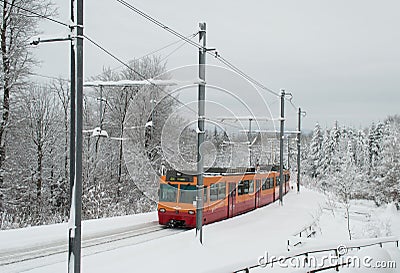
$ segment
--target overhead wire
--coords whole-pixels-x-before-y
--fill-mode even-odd
[[[251,77],[230,62],[224,58],[218,53],[213,54],[205,48],[199,44],[191,40],[197,33],[188,37],[185,36],[167,26],[149,15],[143,12],[127,2],[123,0],[116,0],[118,2],[160,27],[167,31],[176,36],[180,39],[193,46],[199,49],[203,49],[207,53],[212,55],[219,60],[228,67],[259,87],[267,91],[276,96],[279,96],[279,94],[261,84],[261,83]],[[87,40],[129,69],[137,75],[144,80],[149,82],[153,86],[162,91],[165,92],[164,90],[160,88],[120,59],[92,39],[86,35],[83,35]],[[71,28],[71,26],[65,23],[53,18],[41,14],[22,7],[14,3],[10,3],[6,0],[0,3],[4,8],[4,3],[8,4],[29,13],[58,24],[67,27]],[[177,43],[178,42],[174,42],[160,49],[150,53],[140,58],[143,58],[149,55],[162,50]],[[187,108],[196,113],[198,113],[189,107],[178,99],[168,93],[168,95],[173,98],[181,104],[185,105]],[[42,75],[35,73],[31,73],[31,74],[47,78],[60,80],[60,78]],[[180,46],[169,55],[177,51],[178,49],[182,46]],[[295,107],[293,103],[290,101],[291,105]],[[69,81],[64,79],[62,80]]]
[[[173,50],[168,54],[161,59],[160,62],[165,60],[175,53],[180,49],[186,44],[186,42],[182,42],[182,44],[181,44]]]
[[[120,63],[139,77],[143,80],[147,82],[152,86],[161,91],[165,93],[176,101],[189,109],[193,112],[197,114],[197,112],[175,97],[164,90],[148,79],[139,72],[134,69],[129,65],[122,60],[106,49],[98,43],[86,35],[84,33],[83,37],[100,49],[108,55]]]
[[[140,60],[155,53],[159,52],[178,43],[183,41],[179,39],[160,48],[156,50],[154,50],[138,58],[135,58],[135,60]],[[42,74],[31,72],[30,75],[38,76],[41,77],[56,80],[60,80],[68,82],[71,80],[67,79],[64,79],[60,77],[44,75]],[[174,53],[180,49],[185,43],[184,42],[177,48],[176,48],[171,52],[161,59],[160,61],[162,61],[169,57]],[[193,39],[199,33],[197,32],[186,36],[190,39]],[[120,68],[124,66],[125,65],[122,65],[111,69],[112,71]]]
[[[253,78],[248,75],[236,66],[223,57],[218,53],[213,54],[212,52],[208,51],[199,44],[191,40],[190,36],[193,36],[193,34],[188,37],[183,35],[171,28],[162,23],[151,16],[140,10],[127,2],[123,0],[115,0],[118,2],[148,20],[167,31],[176,36],[180,39],[190,44],[196,48],[206,50],[206,52],[212,55],[219,60],[224,64],[242,76],[262,89],[276,96],[280,95],[269,88],[268,88]],[[7,0],[0,4],[6,3],[12,6],[14,6],[22,10],[35,15],[42,18],[64,26],[69,27],[71,26],[61,21],[52,18],[19,6],[13,3],[9,3]],[[160,49],[145,55],[142,58],[155,53],[159,51],[176,43],[176,41]]]
[[[69,79],[61,78],[63,77],[50,76],[37,73],[31,72],[30,72],[27,74],[40,77],[54,80],[62,81],[66,82],[70,82],[70,80]]]
[[[51,21],[60,25],[66,26],[67,27],[71,27],[68,24],[58,20],[50,17],[33,11],[22,7],[14,3],[11,3],[6,0],[3,0],[0,4],[4,9],[4,3],[9,5],[13,7],[15,7],[21,10],[37,16],[44,19]]]
[[[163,50],[176,44],[177,44],[183,40],[181,39],[179,39],[162,47],[156,50],[154,50],[138,58],[135,58],[139,60],[154,54]],[[187,36],[184,36],[188,39],[192,39],[197,36],[198,32],[191,34]]]
[[[195,114],[198,112],[194,110],[186,104],[181,101],[177,98],[158,86],[145,77],[126,63],[109,51],[102,46],[86,35],[83,35],[86,39],[104,52],[108,55],[116,60],[124,66],[133,72],[143,80],[147,81],[152,86],[156,88],[168,96],[172,98],[180,104],[182,105],[191,111]],[[243,129],[243,127],[238,126],[230,124],[224,123],[225,124],[229,126],[234,127],[239,129]],[[220,123],[219,121],[211,118],[205,118],[213,122]]]
[[[278,97],[280,96],[278,93],[269,88],[268,88],[250,76],[248,75],[236,66],[224,58],[218,53],[217,52],[214,54],[210,52],[207,52],[212,55],[217,59],[237,73],[252,83],[264,90]]]
[[[49,16],[44,15],[26,8],[22,7],[21,6],[14,3],[11,3],[6,0],[2,1],[0,4],[4,9],[4,4],[6,4],[21,10],[27,13],[29,13],[27,14],[22,14],[20,15],[27,17],[31,17],[28,14],[31,14],[35,15],[35,16],[52,22],[66,27],[71,28],[72,27],[68,24],[59,20],[53,18]],[[28,74],[45,78],[56,80],[61,80],[63,81],[70,82],[70,80],[64,79],[60,77],[55,77],[32,72],[28,73]]]
[[[167,31],[183,40],[184,40],[193,46],[197,47],[199,49],[203,49],[203,47],[197,43],[187,38],[178,32],[172,29],[154,18],[142,11],[127,2],[123,0],[115,0],[118,2],[148,20]]]
[[[137,71],[135,70],[116,56],[89,37],[88,36],[84,34],[83,37],[85,38],[97,47],[106,53],[126,67],[133,72],[138,76],[144,80],[150,83],[150,85],[154,86],[158,89],[165,92],[165,91],[160,88],[145,77]],[[71,26],[67,24],[58,20],[52,18],[38,13],[22,7],[13,3],[10,3],[6,0],[1,3],[0,4],[4,7],[4,3],[5,3],[20,9],[28,13],[33,14],[39,17],[50,21],[67,27]],[[178,99],[170,94],[168,94],[169,96],[173,98],[178,102],[185,106],[192,111],[196,113],[198,113],[196,111],[189,107]],[[35,73],[30,73],[30,74],[42,77],[59,80],[60,79],[55,77],[49,76],[47,76]],[[184,39],[189,39],[184,36],[179,34],[179,37],[182,41],[182,37]],[[196,32],[195,34],[192,34],[188,37],[194,37],[198,34]],[[172,45],[177,43],[178,42],[173,42]],[[163,49],[169,46],[171,46],[171,44],[163,48]],[[189,41],[191,41],[190,38]]]
[[[294,110],[296,111],[300,108],[298,107],[294,104],[292,100],[293,98],[292,94],[290,94],[290,98],[285,98],[289,103]]]
[[[195,47],[199,49],[205,50],[205,52],[212,55],[234,71],[236,72],[248,80],[262,89],[276,96],[280,96],[279,94],[272,90],[266,87],[262,84],[244,72],[236,66],[224,58],[217,52],[212,53],[201,45],[188,39],[178,32],[172,29],[151,16],[142,11],[130,4],[124,0],[115,0],[146,19],[160,27],[190,44]]]
[[[61,21],[39,13],[33,11],[15,4],[16,3],[11,3],[5,0],[6,1],[0,2],[0,5],[4,7],[4,3],[17,8],[30,14],[32,14],[38,17],[45,19],[63,26],[71,28],[71,26]],[[184,38],[189,40],[195,37],[198,33],[198,32],[194,33],[189,35],[190,36],[185,36],[179,37],[180,39],[171,43],[168,44],[158,49],[148,53],[147,54],[140,57],[139,60],[144,58],[148,56],[163,50],[178,43]],[[60,80],[60,78],[49,76],[43,75],[36,73],[30,73],[30,74],[42,77],[51,79]],[[171,53],[166,57],[168,57],[178,50],[180,48],[176,49]],[[23,14],[24,16],[28,16],[27,14]],[[69,81],[69,80],[62,79],[62,80]]]
[[[135,60],[140,60],[145,58],[156,53],[161,51],[174,45],[182,41],[182,39],[179,39],[160,48],[155,50],[154,50],[140,57],[136,58],[133,59]],[[197,36],[198,32],[192,34],[185,36],[189,39],[192,39]],[[111,71],[114,71],[124,66],[122,65],[121,65],[111,69]],[[171,54],[171,53],[166,56],[168,57],[173,54]],[[165,59],[165,57],[164,56],[161,60],[161,61]],[[99,73],[98,75],[100,75]],[[95,75],[94,77],[96,77]]]
[[[138,76],[149,83],[151,85],[164,92],[169,96],[193,112],[197,114],[197,112],[178,99],[162,89],[150,81],[140,73],[127,64],[102,46],[86,35],[84,33],[83,37],[107,54],[119,62],[133,72]],[[69,25],[60,21],[44,15],[38,13],[11,3],[5,1],[0,4],[4,7],[4,3],[8,4],[31,14],[33,14],[39,17],[67,27],[71,27]],[[195,36],[199,33],[197,32],[192,34],[187,37],[177,33],[180,40],[176,41],[165,46],[157,50],[143,56],[140,59],[162,50],[177,43],[181,40],[190,41],[191,44],[197,44],[191,40]],[[60,80],[69,81],[69,80],[59,78],[50,76],[43,75],[36,73],[31,73],[29,74],[56,80]],[[177,47],[170,55],[177,51],[182,46]],[[173,33],[175,32],[170,29]],[[167,29],[168,27],[163,28]]]
[[[288,100],[290,104],[293,108],[294,110],[298,110],[298,106],[297,108],[296,106],[292,101],[292,99],[288,99]]]

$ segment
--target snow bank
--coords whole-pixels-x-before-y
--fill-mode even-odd
[[[22,248],[26,248],[51,244],[56,243],[68,243],[68,226],[67,222],[62,224],[48,225],[0,231],[0,252],[4,253],[12,250],[16,250]],[[97,234],[128,227],[148,222],[157,221],[157,213],[155,212],[141,214],[109,218],[89,220],[82,222],[82,231],[83,237],[93,236]]]

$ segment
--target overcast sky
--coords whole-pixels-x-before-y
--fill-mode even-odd
[[[167,1],[139,0],[126,0],[131,4],[148,13],[170,27],[185,35],[197,32],[199,22],[207,22],[207,46],[217,48],[221,55],[266,86],[278,92],[281,87],[293,94],[293,102],[308,112],[303,122],[304,128],[312,129],[317,121],[324,127],[331,126],[337,119],[341,125],[351,125],[359,128],[384,119],[387,115],[400,114],[400,15],[400,0],[350,0],[234,1],[223,0],[213,1],[206,0],[202,1],[172,0]],[[85,33],[123,60],[137,58],[178,39],[142,18],[114,0],[85,0]],[[34,49],[36,56],[43,62],[36,72],[43,75],[69,77],[69,44],[53,44],[43,44]],[[103,66],[119,67],[117,62],[85,41],[85,78],[101,73]],[[167,59],[169,69],[195,64],[198,59],[198,51],[187,44]],[[61,36],[68,32],[63,28],[50,22],[42,22],[43,35]],[[59,7],[58,20],[69,22],[69,0],[54,0]],[[287,112],[289,127],[295,125],[295,110],[287,104]],[[265,93],[264,98],[268,104],[277,105],[276,98]],[[243,99],[250,94],[247,90],[236,90]],[[207,64],[222,65],[216,60],[207,56]],[[170,53],[175,46],[159,53],[162,57]],[[211,71],[207,71],[207,77],[212,79]],[[257,108],[257,115],[263,111]],[[229,76],[224,82],[230,82]]]

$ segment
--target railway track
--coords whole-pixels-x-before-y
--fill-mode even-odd
[[[156,220],[155,222],[146,223],[90,235],[87,236],[83,235],[82,242],[82,256],[87,256],[102,252],[110,251],[118,248],[137,244],[175,234],[184,231],[183,229],[168,229],[159,225]],[[53,242],[41,245],[34,246],[30,246],[23,248],[8,249],[0,252],[0,272],[20,272],[65,261],[68,254],[68,240],[67,239]]]

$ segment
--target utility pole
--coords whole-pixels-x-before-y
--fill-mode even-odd
[[[235,118],[229,117],[220,117],[221,122],[228,120],[238,121],[239,120],[248,120],[249,122],[249,129],[243,131],[247,132],[248,142],[247,140],[249,151],[249,167],[255,166],[257,162],[257,159],[254,163],[253,156],[252,144],[252,139],[253,131],[259,134],[260,130],[252,130],[252,121],[256,121],[258,125],[259,120],[260,121],[270,121],[271,119],[263,117],[258,117],[252,116],[246,117],[248,116],[243,116],[241,117],[233,117]],[[256,140],[256,139],[258,135],[257,134],[254,140]]]
[[[102,111],[103,107],[103,87],[104,86],[100,85],[100,113],[99,117],[100,117],[99,125],[100,129],[100,133],[101,135],[101,131],[103,128],[102,124],[103,122],[103,109]]]
[[[205,113],[205,72],[206,50],[206,23],[199,23],[199,42],[202,47],[199,50],[199,76],[200,82],[198,85],[198,128],[197,159],[197,185],[196,208],[196,237],[199,232],[199,238],[201,245],[203,240],[202,236],[203,214],[203,191],[204,187],[203,183],[204,163],[200,151],[201,146],[204,141],[205,125],[204,127]]]
[[[306,112],[305,111],[301,111],[301,109],[299,106],[298,113],[298,124],[297,143],[297,192],[300,192],[300,175],[301,171],[300,167],[301,163],[301,116],[306,114]]]
[[[279,191],[279,196],[280,204],[283,205],[283,185],[282,187],[283,179],[283,160],[284,132],[284,106],[285,94],[285,90],[283,89],[281,89],[281,104],[280,127],[280,173],[279,180],[280,178]]]
[[[69,248],[70,252],[68,258],[68,273],[80,273],[81,267],[81,221],[82,199],[82,143],[83,137],[82,133],[83,127],[82,125],[83,121],[83,0],[77,0],[76,13],[76,26],[75,24],[76,32],[75,42],[76,44],[75,59],[74,68],[75,66],[74,75],[76,97],[74,101],[71,100],[71,113],[73,113],[75,120],[75,137],[74,141],[75,145],[75,151],[74,155],[75,159],[75,164],[74,176],[71,180],[71,183],[73,183],[72,190],[69,231],[69,240],[70,244]],[[71,7],[72,11],[71,18],[74,19],[74,14],[73,10],[74,6],[74,0],[71,0]],[[75,111],[72,109],[75,102]]]
[[[72,209],[72,205],[75,201],[73,196],[75,189],[74,187],[75,183],[75,108],[76,104],[75,79],[75,49],[74,39],[71,40],[71,76],[70,95],[71,99],[70,120],[69,150],[69,194],[70,216],[72,222],[71,214],[73,214]],[[73,258],[72,254],[73,252],[74,239],[72,234],[73,230],[70,226],[68,229],[68,272],[72,272],[70,267],[73,266],[71,262]],[[74,15],[74,2],[75,1],[71,0],[71,22],[75,22]],[[75,31],[71,27],[71,32]],[[72,36],[74,36],[72,32]]]
[[[75,57],[74,39],[71,39],[70,46],[71,61],[70,66],[70,104],[71,102],[70,109],[70,184],[69,195],[70,213],[72,215],[72,205],[74,201],[73,199],[75,180],[75,129],[75,116],[76,96],[75,83],[76,85],[75,76]],[[69,238],[68,261],[68,272],[72,272],[71,265],[72,267],[73,251],[73,244],[74,246],[73,238],[72,229],[73,228],[69,227]],[[74,23],[74,0],[71,0],[71,22]],[[73,27],[71,27],[71,37],[74,36],[73,30],[74,31]],[[70,219],[72,216],[70,215]]]
[[[69,191],[69,196],[70,212],[68,228],[69,245],[68,252],[68,272],[77,272],[73,271],[76,257],[75,244],[76,246],[76,213],[75,208],[77,203],[76,198],[77,188],[79,191],[79,186],[76,182],[76,136],[77,129],[76,124],[76,57],[77,59],[74,40],[76,35],[74,33],[76,26],[72,25],[69,26],[71,33],[67,38],[38,39],[29,43],[32,45],[36,45],[43,43],[66,41],[70,41],[70,104],[71,102],[70,111],[70,157],[69,161],[70,165],[69,169],[70,176],[69,180],[70,184]],[[71,22],[75,23],[74,4],[74,0],[71,0]],[[82,138],[82,125],[80,132]]]
[[[290,159],[291,155],[290,142],[290,138],[288,135],[287,139],[288,153],[287,164],[287,168],[290,169]]]
[[[154,119],[154,103],[155,105],[154,93],[152,89],[151,91],[151,95],[150,93],[151,101],[151,119],[152,125],[150,129],[151,130],[150,134],[150,138],[152,141],[153,137],[153,133]]]
[[[254,119],[250,118],[249,119],[249,130],[248,134],[249,148],[249,161],[250,169],[252,166],[252,148],[251,144],[253,143],[251,143],[252,135],[252,126],[251,128],[252,120]]]

